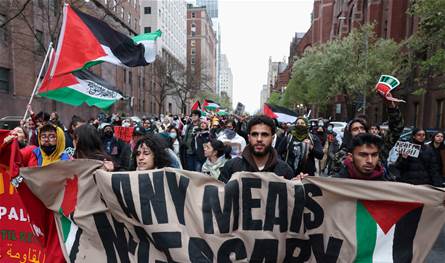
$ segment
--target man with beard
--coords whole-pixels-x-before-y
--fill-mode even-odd
[[[287,179],[293,178],[294,174],[291,168],[286,163],[279,159],[276,151],[272,146],[273,135],[275,134],[276,128],[274,122],[271,118],[262,115],[253,117],[248,123],[247,126],[248,139],[249,143],[244,149],[241,156],[230,160],[223,166],[219,180],[227,183],[235,172],[245,171],[254,172],[272,172]]]

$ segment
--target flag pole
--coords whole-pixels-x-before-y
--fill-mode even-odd
[[[35,83],[34,88],[27,106],[25,113],[23,117],[23,121],[25,121],[28,113],[28,105],[31,105],[33,99],[35,95],[38,85],[40,81],[40,78],[43,72],[43,70],[47,61],[49,56],[52,56],[49,54],[52,54],[54,49],[53,48],[52,44],[54,43],[50,42],[43,62],[37,78]]]

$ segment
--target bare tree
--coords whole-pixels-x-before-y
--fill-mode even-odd
[[[151,95],[158,106],[159,113],[162,113],[164,109],[164,103],[168,96],[174,95],[176,91],[175,88],[176,82],[177,84],[176,75],[177,75],[176,68],[172,66],[166,59],[162,57],[158,57],[155,61],[150,67],[152,72],[151,76],[154,80],[154,84],[155,86],[152,90]]]

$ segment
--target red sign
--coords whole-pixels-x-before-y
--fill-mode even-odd
[[[46,256],[43,248],[37,236],[44,235],[43,234],[40,228],[30,222],[29,216],[16,189],[9,183],[9,176],[4,166],[0,166],[0,262],[35,262],[44,263],[46,259]]]
[[[126,143],[130,143],[130,141],[131,141],[134,129],[134,127],[130,127],[114,126],[114,136],[126,142]]]

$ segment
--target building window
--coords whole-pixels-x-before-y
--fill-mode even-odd
[[[195,40],[191,40],[190,44],[192,48],[193,47],[195,46]]]
[[[128,13],[127,19],[127,23],[131,26],[131,13]]]
[[[195,48],[191,48],[191,55],[195,55],[196,53],[196,49]]]
[[[151,27],[144,27],[144,33],[151,33]]]
[[[124,9],[125,8],[121,7],[121,18],[124,19],[125,14]]]
[[[192,18],[195,18],[196,16],[195,12],[192,12],[191,14]]]
[[[38,6],[39,8],[43,8],[44,7],[43,2],[43,0],[38,0],[37,3],[38,1]]]
[[[151,14],[151,7],[144,7],[144,14]]]
[[[44,43],[43,38],[43,32],[39,30],[36,30],[36,41],[37,39],[36,47],[36,51],[38,54],[42,54],[44,53],[43,44]]]
[[[191,57],[191,65],[194,65],[195,63],[195,57]]]
[[[0,92],[7,93],[9,92],[9,69],[0,67]]]
[[[129,84],[131,87],[132,83],[132,73],[130,70],[128,73]]]
[[[193,23],[191,26],[191,34],[192,36],[196,36],[196,25]]]
[[[170,101],[168,104],[169,113],[172,113],[172,104]]]
[[[104,5],[107,6],[108,6],[108,0],[104,0]]]

